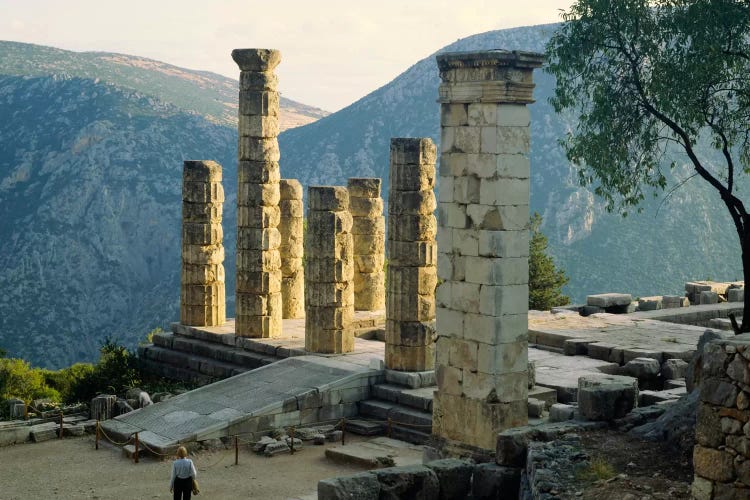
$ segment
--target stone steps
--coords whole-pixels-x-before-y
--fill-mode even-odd
[[[381,425],[384,433],[386,433],[388,426],[387,422],[389,418],[392,420],[390,437],[417,444],[424,444],[431,435],[432,419],[432,414],[431,410],[418,409],[391,401],[376,399],[369,399],[359,403],[359,415],[363,418]],[[388,392],[390,397],[399,398],[393,394],[393,386],[388,387],[387,384],[378,384],[373,387],[380,387],[381,393]],[[381,388],[385,385],[386,389]]]

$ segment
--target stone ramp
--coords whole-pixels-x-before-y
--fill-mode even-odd
[[[382,380],[382,370],[370,369],[359,360],[345,357],[298,356],[284,359],[275,363],[199,388],[154,405],[102,422],[101,426],[110,439],[122,442],[137,432],[144,447],[158,453],[171,453],[179,444],[237,435],[243,440],[250,440],[277,427],[308,425],[320,422],[334,423],[343,417],[350,417],[357,414],[357,401],[369,398],[369,386]]]

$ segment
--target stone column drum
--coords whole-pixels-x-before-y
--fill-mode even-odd
[[[442,83],[438,89],[441,108],[441,156],[439,185],[438,275],[442,282],[437,291],[437,316],[436,375],[438,387],[433,404],[433,434],[442,439],[487,450],[494,450],[497,432],[527,423],[528,376],[527,372],[528,258],[530,116],[526,105],[533,102],[533,69],[542,66],[542,54],[494,50],[482,52],[450,53],[437,56]]]
[[[277,90],[277,78],[273,71],[280,61],[280,51],[265,49],[234,49],[231,56],[240,68],[239,114],[237,247],[236,268],[236,336],[263,338],[280,336],[282,327],[281,262],[279,250],[281,238],[277,227],[280,221],[280,172],[278,163],[280,156],[277,140],[279,129],[279,96]]]
[[[692,497],[697,500],[750,498],[750,334],[742,334],[730,338],[716,340],[706,345],[696,367],[700,375],[700,398],[697,411],[695,434],[696,441],[693,454],[694,476],[692,487]]]
[[[226,321],[225,297],[225,279],[223,263],[224,257],[222,218],[224,195],[222,184],[222,167],[214,161],[184,161],[183,173],[181,298],[180,307],[180,322],[185,325],[202,326],[220,326]]]
[[[353,223],[349,208],[349,196],[346,188],[337,186],[309,186],[308,191],[308,224],[305,241],[306,259],[304,271],[305,275],[305,347],[307,351],[321,353],[340,353],[353,351],[354,337],[351,325],[354,313],[354,291],[353,278],[354,272],[352,227]]]
[[[280,200],[279,204],[281,219],[278,227],[281,238],[280,246],[282,278],[281,288],[282,300],[282,317],[285,319],[304,318],[304,272],[303,265],[304,245],[303,241],[304,235],[303,227],[304,223],[303,188],[299,181],[295,179],[280,179]]]
[[[384,271],[385,251],[385,219],[383,215],[384,204],[381,195],[381,178],[349,178],[348,183],[348,188],[350,199],[350,211],[353,217],[353,224],[354,260],[355,264],[354,277],[354,298],[355,310],[372,311],[385,309],[385,275]]]
[[[385,364],[388,369],[403,371],[424,371],[433,369],[435,354],[435,290],[437,282],[437,246],[436,241],[437,223],[434,214],[436,203],[434,192],[435,178],[436,147],[430,138],[392,138],[390,149],[390,161],[388,223],[388,253],[389,257],[386,306],[386,335]]]

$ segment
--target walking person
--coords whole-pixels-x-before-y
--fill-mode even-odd
[[[188,452],[184,446],[180,446],[177,450],[176,454],[177,458],[173,463],[172,467],[170,485],[170,492],[173,492],[173,500],[190,500],[193,487],[193,481],[198,474],[191,459],[187,458]]]

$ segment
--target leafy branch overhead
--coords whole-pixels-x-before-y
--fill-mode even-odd
[[[695,176],[702,179],[714,189],[731,216],[740,241],[746,278],[750,264],[750,221],[743,202],[738,196],[737,179],[750,171],[750,146],[748,142],[750,107],[750,2],[734,0],[708,1],[681,0],[579,0],[562,16],[565,22],[547,45],[548,71],[558,79],[551,102],[557,112],[573,111],[580,121],[562,142],[568,159],[579,167],[579,180],[584,185],[592,185],[596,194],[606,201],[608,210],[618,210],[624,215],[643,200],[649,188],[655,194],[667,187],[665,169],[675,167],[678,161],[692,166]],[[713,153],[697,146],[707,139],[719,155],[719,163],[708,158]],[[750,319],[736,330],[750,331]]]

